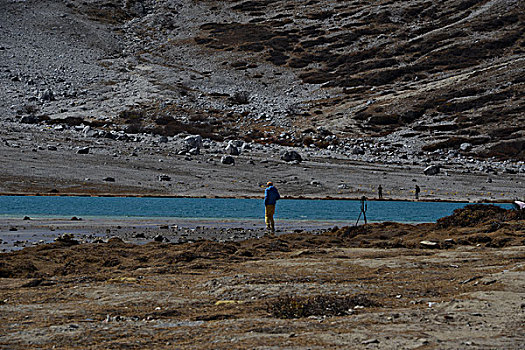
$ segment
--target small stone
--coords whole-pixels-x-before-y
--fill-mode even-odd
[[[90,150],[90,148],[88,147],[85,147],[78,149],[76,153],[79,154],[89,154]]]
[[[103,181],[108,182],[115,182],[115,178],[111,177],[105,177],[103,180]]]
[[[362,344],[375,344],[380,342],[377,339],[373,338],[371,339],[369,339],[362,341]]]
[[[171,177],[170,176],[165,174],[160,174],[162,175],[158,175],[158,180],[161,181],[171,181]]]
[[[472,146],[472,144],[468,143],[462,143],[460,146],[460,150],[464,151],[468,151]]]
[[[437,248],[439,244],[436,242],[428,241],[424,240],[419,242],[422,247],[429,248]]]
[[[235,159],[231,156],[224,156],[222,157],[221,158],[221,163],[224,164],[228,165],[233,164],[235,164]]]

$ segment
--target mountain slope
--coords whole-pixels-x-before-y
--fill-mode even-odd
[[[424,154],[437,157],[460,153],[470,156],[525,160],[524,67],[524,4],[518,0],[467,1],[307,1],[191,1],[187,0],[131,1],[101,0],[56,2],[38,1],[15,2],[2,0],[4,12],[0,55],[5,57],[0,81],[6,88],[1,99],[0,115],[6,119],[34,114],[51,118],[83,118],[95,125],[135,132],[149,132],[172,135],[182,132],[197,133],[216,139],[241,138],[292,145],[313,144],[345,151],[363,139],[391,147],[401,154]],[[29,63],[20,53],[37,50],[52,53]],[[57,62],[61,63],[65,77],[61,81],[47,67]],[[28,85],[35,75],[42,76],[43,83]],[[45,89],[53,91],[53,99],[45,98]],[[53,40],[58,28],[59,41]],[[29,33],[20,28],[34,28]]]

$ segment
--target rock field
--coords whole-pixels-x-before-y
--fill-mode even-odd
[[[429,181],[429,199],[495,200],[520,198],[524,171],[524,100],[523,3],[511,0],[427,2],[310,1],[305,3],[281,1],[36,1],[1,0],[0,19],[0,155],[9,160],[1,172],[3,193],[59,193],[251,196],[257,193],[259,184],[288,172],[292,178],[283,180],[290,196],[355,197],[362,193],[373,194],[379,181],[391,189],[392,198],[410,198],[410,188],[397,180],[404,169],[417,182]],[[462,180],[434,184],[420,173],[426,166],[439,165],[448,174],[475,174],[464,183],[480,185],[475,190],[459,188]],[[308,167],[320,169],[306,177],[297,167],[281,160],[281,153],[291,149],[299,153]],[[188,184],[213,171],[206,165],[220,163],[222,159],[229,163],[211,190],[209,183]],[[190,135],[200,135],[204,140],[202,147],[191,147],[183,141]],[[246,184],[229,185],[239,173],[246,173]],[[493,185],[503,178],[508,189]],[[342,177],[357,168],[357,177]],[[226,148],[233,140],[239,152]],[[152,181],[162,175],[171,181]],[[179,190],[167,186],[180,183]],[[100,180],[111,176],[116,182]],[[332,182],[324,187],[322,179]],[[139,169],[149,161],[148,169]]]

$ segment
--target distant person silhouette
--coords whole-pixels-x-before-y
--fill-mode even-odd
[[[379,185],[378,188],[378,199],[383,199],[383,189],[381,185]]]
[[[265,208],[265,220],[266,226],[269,231],[274,234],[275,232],[275,225],[273,215],[274,217],[276,202],[280,199],[280,195],[277,189],[273,185],[272,181],[269,181],[265,190],[265,196],[264,200]]]
[[[419,199],[419,195],[421,191],[419,186],[417,184],[415,187],[415,199],[417,200]]]

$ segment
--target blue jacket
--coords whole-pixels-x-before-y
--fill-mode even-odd
[[[267,205],[275,205],[277,200],[281,199],[280,198],[280,195],[278,191],[274,186],[271,186],[265,189],[265,193],[264,204]]]

